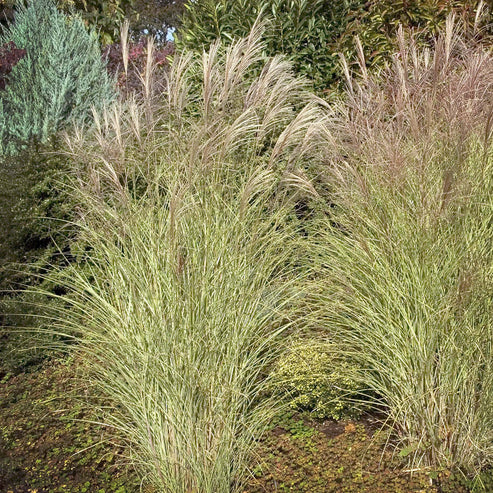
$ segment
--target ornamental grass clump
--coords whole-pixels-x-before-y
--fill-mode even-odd
[[[446,31],[440,36],[432,50],[420,50],[400,31],[400,50],[383,73],[373,75],[366,73],[362,59],[360,79],[349,75],[345,104],[331,112],[326,126],[327,150],[326,185],[332,205],[319,225],[318,251],[324,278],[316,298],[318,324],[323,319],[329,334],[365,372],[366,385],[382,398],[379,403],[386,411],[402,441],[401,455],[408,456],[418,468],[461,468],[469,473],[493,464],[493,331],[492,309],[493,281],[493,156],[491,146],[491,98],[493,94],[493,57],[482,49],[463,45],[450,17]]]
[[[238,491],[255,441],[277,405],[263,395],[268,387],[267,373],[280,349],[280,335],[296,321],[289,313],[300,273],[294,273],[298,238],[296,217],[292,217],[293,187],[300,180],[299,159],[311,152],[310,129],[320,114],[314,103],[295,111],[309,100],[302,81],[293,76],[289,64],[279,57],[262,64],[259,28],[254,30],[249,37],[224,50],[217,42],[201,56],[185,54],[175,56],[164,84],[154,85],[152,63],[148,63],[142,90],[132,99],[108,110],[91,129],[78,132],[68,138],[68,151],[75,165],[75,191],[80,201],[80,238],[71,251],[84,259],[84,269],[69,268],[64,272],[65,308],[59,308],[54,330],[71,335],[79,341],[76,350],[87,362],[87,379],[114,404],[103,412],[103,422],[119,429],[128,444],[132,461],[159,491],[174,493]],[[152,61],[152,42],[147,53]]]

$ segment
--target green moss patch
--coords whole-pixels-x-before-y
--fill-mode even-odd
[[[84,409],[79,399],[75,399],[74,365],[66,362],[47,360],[31,372],[25,372],[15,375],[5,372],[0,383],[0,491],[16,493],[36,492],[57,493],[111,492],[128,493],[138,491],[139,480],[122,463],[121,448],[116,444],[109,444],[107,434],[100,426],[89,422],[91,418]]]

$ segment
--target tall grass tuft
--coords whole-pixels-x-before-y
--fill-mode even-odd
[[[399,34],[400,51],[393,57],[393,64],[375,76],[362,70],[359,78],[348,73],[347,101],[328,115],[325,127],[327,156],[325,182],[331,204],[318,226],[318,255],[324,279],[315,298],[318,309],[316,323],[323,323],[330,334],[366,372],[365,383],[377,393],[402,441],[401,455],[410,457],[415,467],[458,467],[469,472],[493,464],[493,331],[492,309],[493,279],[493,154],[490,146],[493,57],[480,49],[463,45],[450,17],[447,28],[431,50],[418,50],[412,38]]]
[[[77,349],[87,362],[87,376],[115,405],[104,413],[104,422],[119,429],[127,439],[134,462],[159,491],[174,493],[238,491],[246,472],[246,462],[276,403],[262,396],[267,386],[266,374],[281,346],[280,335],[296,321],[290,314],[290,302],[297,293],[298,273],[294,273],[298,224],[291,213],[293,197],[290,188],[301,158],[311,151],[310,130],[321,114],[313,102],[298,111],[309,100],[302,81],[293,76],[289,64],[280,58],[261,61],[260,29],[255,28],[249,37],[225,49],[217,43],[201,56],[184,53],[174,59],[165,83],[155,81],[150,63],[143,77],[141,95],[106,110],[91,130],[78,131],[66,140],[76,173],[75,191],[81,203],[79,248],[86,268],[65,271],[65,308],[59,308],[54,331],[76,335]],[[152,61],[152,44],[148,49]]]

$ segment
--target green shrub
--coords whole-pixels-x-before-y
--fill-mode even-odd
[[[430,45],[444,27],[448,14],[455,13],[469,36],[488,39],[491,34],[491,14],[480,0],[455,0],[451,1],[431,0],[372,0],[367,2],[359,0],[330,1],[324,0],[207,0],[200,0],[186,3],[178,38],[178,44],[193,49],[199,49],[210,44],[216,37],[226,41],[246,35],[258,17],[267,24],[264,35],[267,54],[284,53],[293,61],[296,71],[309,77],[318,91],[339,86],[343,78],[339,60],[339,53],[356,60],[355,37],[360,39],[366,63],[371,66],[381,66],[397,48],[396,37],[399,25],[416,31],[420,43]],[[481,6],[483,15],[476,17],[477,10]]]
[[[300,411],[308,411],[317,418],[332,418],[337,420],[346,417],[357,417],[362,409],[354,401],[361,400],[363,390],[358,381],[361,377],[357,368],[346,358],[342,355],[336,346],[315,340],[307,340],[292,344],[286,353],[282,355],[277,363],[273,372],[273,388],[287,399],[291,408]]]
[[[5,90],[0,91],[0,120],[3,124],[0,128],[0,153],[7,154],[15,153],[25,143],[32,139],[44,142],[61,128],[73,123],[82,123],[90,117],[92,105],[99,110],[113,99],[114,95],[113,87],[102,60],[96,34],[87,31],[82,21],[76,17],[69,18],[58,11],[53,0],[35,0],[26,7],[20,6],[13,22],[5,29],[0,38],[0,44],[13,41],[17,48],[26,50],[26,55],[13,68],[8,76]]]
[[[120,31],[125,19],[129,20],[130,30],[137,38],[146,32],[157,37],[163,43],[168,30],[179,26],[179,19],[184,7],[185,0],[108,0],[104,1],[96,0],[58,0],[59,5],[65,12],[72,12],[75,8],[85,23],[98,31],[103,46],[120,41]]]
[[[81,123],[90,118],[93,105],[98,111],[115,96],[112,83],[106,72],[94,33],[88,33],[79,18],[69,18],[57,11],[53,1],[41,0],[19,7],[13,22],[2,32],[1,43],[9,42],[26,53],[4,77],[5,87],[0,94],[0,288],[12,288],[12,283],[33,283],[32,273],[21,274],[19,265],[36,262],[36,272],[43,271],[49,264],[58,262],[56,252],[66,251],[72,231],[67,222],[71,220],[74,204],[60,189],[67,173],[67,159],[59,153],[60,144],[56,132],[75,123]],[[12,262],[17,266],[10,268]]]
[[[339,78],[339,68],[337,43],[352,18],[357,15],[359,7],[364,3],[360,0],[331,1],[323,0],[224,0],[217,1],[205,0],[186,3],[186,8],[178,34],[178,45],[193,49],[200,50],[219,38],[227,42],[247,35],[258,17],[266,24],[263,37],[265,44],[265,52],[269,57],[281,52],[290,58],[297,73],[307,76],[319,91],[325,89]]]
[[[450,1],[430,0],[370,0],[360,11],[360,15],[353,18],[347,27],[347,31],[341,39],[341,51],[347,54],[354,52],[354,36],[358,36],[361,42],[367,64],[371,66],[381,66],[397,48],[396,36],[399,26],[415,30],[415,40],[424,45],[430,46],[438,35],[445,27],[447,17],[453,12],[460,20],[465,34],[469,36],[484,37],[491,35],[491,13],[485,9],[485,3],[480,0],[454,0]],[[482,9],[482,15],[476,17],[478,7]]]
[[[72,221],[76,207],[66,187],[69,168],[66,156],[60,153],[54,139],[50,144],[43,145],[32,143],[14,155],[0,158],[0,258],[0,335],[3,347],[1,358],[4,364],[13,373],[32,367],[54,352],[48,348],[59,344],[62,338],[48,334],[39,334],[37,330],[41,324],[46,327],[47,323],[43,316],[47,315],[46,306],[51,303],[50,298],[43,295],[32,295],[22,290],[41,282],[39,276],[55,266],[65,265],[70,256],[69,245],[75,234]],[[43,289],[53,292],[60,288],[56,282],[42,282]]]
[[[0,264],[4,261],[25,262],[31,260],[44,249],[55,244],[62,250],[68,245],[68,238],[71,234],[67,222],[73,218],[74,205],[68,194],[63,191],[63,182],[69,168],[67,157],[61,154],[57,144],[53,141],[49,144],[41,145],[33,142],[14,155],[2,156],[0,170],[0,215]]]
[[[69,14],[75,10],[86,25],[96,30],[99,34],[99,38],[104,45],[119,41],[120,28],[124,21],[126,12],[130,10],[134,2],[133,0],[111,0],[102,2],[97,0],[58,0],[59,7]]]

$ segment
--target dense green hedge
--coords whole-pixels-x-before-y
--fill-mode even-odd
[[[369,65],[378,65],[387,60],[397,47],[396,36],[399,25],[418,31],[417,41],[429,44],[440,30],[444,28],[447,16],[453,12],[462,20],[463,27],[469,34],[484,37],[491,33],[491,14],[484,8],[482,16],[475,18],[480,0],[396,0],[346,0],[340,1],[312,0],[198,0],[186,3],[178,38],[178,46],[199,50],[207,46],[218,37],[227,42],[246,35],[257,19],[265,23],[264,41],[266,54],[270,56],[282,52],[291,59],[297,72],[310,78],[318,91],[339,85],[342,79],[342,72],[339,59],[341,53],[353,61],[357,58],[355,38],[360,38],[366,60]]]
[[[337,79],[338,67],[337,43],[351,20],[359,11],[364,2],[360,0],[347,0],[339,2],[324,0],[200,0],[187,3],[178,37],[178,46],[200,50],[217,38],[227,41],[247,35],[257,19],[265,23],[264,39],[266,55],[271,56],[280,52],[287,55],[292,61],[297,72],[310,78],[317,89],[324,89]]]
[[[372,0],[366,3],[359,16],[353,18],[349,24],[341,42],[341,50],[347,53],[354,53],[354,39],[357,35],[361,42],[365,56],[368,65],[381,65],[397,48],[396,35],[400,25],[415,32],[415,40],[420,43],[431,45],[439,32],[444,30],[447,17],[453,13],[459,21],[457,27],[463,30],[466,36],[485,37],[491,35],[491,14],[485,6],[489,2],[481,2],[477,0]]]

